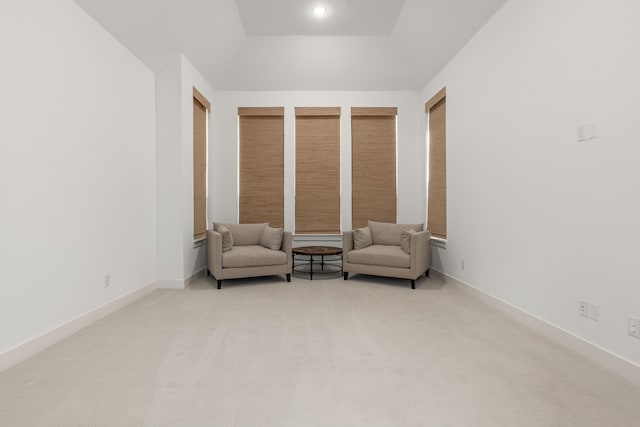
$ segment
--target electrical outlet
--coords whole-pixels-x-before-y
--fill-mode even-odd
[[[595,123],[590,123],[592,124],[587,124],[578,126],[577,131],[577,141],[582,142],[590,140],[597,138],[597,128]]]
[[[599,321],[599,309],[598,305],[594,304],[589,304],[588,308],[588,312],[589,318],[595,321]]]
[[[465,268],[465,264],[464,260],[461,260],[461,265],[460,263],[461,267],[461,270],[464,270]]]
[[[104,287],[106,288],[110,286],[110,275],[108,274],[104,276]]]
[[[586,317],[588,317],[588,303],[584,301],[579,301],[578,312],[581,316]]]
[[[640,338],[640,319],[632,316],[627,316],[627,333],[632,336],[638,338]]]

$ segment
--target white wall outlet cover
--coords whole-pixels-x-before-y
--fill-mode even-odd
[[[640,319],[632,316],[627,316],[627,332],[628,334],[637,338],[640,338]]]
[[[597,128],[595,123],[588,124],[577,126],[577,142],[581,142],[597,138]]]
[[[578,310],[578,312],[581,316],[588,317],[588,303],[584,301],[579,301]]]
[[[597,136],[597,130],[595,122],[584,126],[584,131],[583,136],[586,140],[595,139]]]

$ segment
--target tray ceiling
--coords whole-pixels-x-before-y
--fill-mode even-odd
[[[318,2],[306,0],[75,0],[75,2],[155,72],[178,53],[184,54],[216,90],[421,90],[505,2],[505,0],[323,0]],[[329,12],[319,20],[311,15],[311,8],[318,4],[325,6]]]

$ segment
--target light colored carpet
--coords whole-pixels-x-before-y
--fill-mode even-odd
[[[217,291],[213,280],[201,279],[188,290],[158,290],[0,375],[0,426],[504,426],[640,426],[640,389],[550,342],[435,277],[418,279],[417,290],[410,290],[408,281],[356,276],[346,282],[341,279],[311,281],[293,277],[291,284],[278,277],[224,282],[223,289]]]

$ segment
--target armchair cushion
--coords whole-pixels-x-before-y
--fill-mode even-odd
[[[224,225],[220,224],[214,224],[214,230],[221,234],[222,238],[222,248],[223,252],[227,252],[231,250],[233,246],[233,237],[230,232],[228,228]]]
[[[267,225],[268,226],[264,227],[260,241],[260,245],[266,248],[273,250],[279,250],[282,244],[283,234],[284,231],[283,228],[273,228]]]
[[[416,233],[415,229],[411,229],[406,231],[404,229],[401,233],[401,249],[408,254],[412,253],[411,252],[411,244],[410,246],[411,239],[411,235]]]
[[[398,246],[386,245],[373,245],[363,249],[350,251],[347,255],[347,262],[355,264],[361,264],[401,268],[410,268],[411,261],[411,257]]]
[[[227,252],[222,255],[222,268],[236,268],[279,265],[287,265],[287,255],[284,251],[267,249],[259,245],[246,245],[244,246],[234,246],[233,250]]]
[[[353,232],[353,241],[354,249],[362,249],[372,245],[372,241],[371,232],[368,226],[363,228],[355,229]]]
[[[262,236],[263,230],[268,224],[267,223],[253,224],[231,224],[225,223],[221,225],[226,226],[232,235],[234,248],[236,246],[259,245]],[[214,228],[215,230],[215,223]]]
[[[372,241],[373,245],[392,245],[401,246],[401,232],[412,229],[418,231],[423,231],[423,224],[397,224],[368,221],[368,225],[371,231]]]

